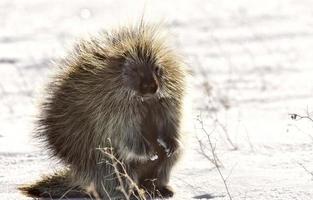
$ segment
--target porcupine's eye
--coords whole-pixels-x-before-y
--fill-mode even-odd
[[[159,66],[155,66],[154,73],[156,74],[154,75],[161,76],[161,74],[162,72],[160,67]]]
[[[126,72],[128,74],[137,74],[137,68],[133,64],[129,62],[125,62],[124,65],[124,69],[123,67],[124,72]]]

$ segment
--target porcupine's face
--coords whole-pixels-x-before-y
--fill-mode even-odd
[[[156,64],[144,64],[142,63],[140,64],[129,61],[126,61],[124,65],[123,74],[124,84],[126,84],[131,90],[135,91],[136,95],[140,97],[144,100],[149,99],[155,96],[156,96],[157,93],[159,89],[160,79],[162,74],[162,70],[161,67]]]

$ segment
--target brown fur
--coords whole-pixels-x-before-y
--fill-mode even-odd
[[[169,48],[157,26],[150,26],[143,24],[136,26],[123,27],[110,33],[101,33],[98,37],[85,41],[80,42],[66,60],[60,63],[61,70],[47,88],[49,95],[45,100],[43,105],[36,137],[40,138],[53,155],[65,163],[70,169],[66,175],[70,181],[67,185],[82,188],[87,188],[92,184],[98,194],[104,199],[121,195],[117,187],[119,183],[109,160],[98,148],[104,148],[112,145],[114,154],[126,167],[128,175],[141,187],[151,194],[156,194],[157,190],[161,196],[172,196],[173,192],[167,186],[171,169],[177,160],[181,152],[180,141],[180,133],[181,113],[185,87],[185,70],[180,58]],[[43,196],[40,194],[31,192],[32,186],[22,190],[32,196]],[[36,185],[41,191],[50,192],[42,185]],[[160,145],[159,139],[166,145]],[[157,155],[158,159],[150,159]],[[60,194],[53,191],[51,194]],[[45,183],[46,179],[39,183]]]

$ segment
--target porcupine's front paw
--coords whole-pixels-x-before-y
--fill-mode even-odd
[[[158,155],[155,153],[153,154],[149,154],[149,160],[153,161],[158,159]]]
[[[153,161],[158,159],[158,155],[157,154],[152,147],[146,144],[142,143],[140,143],[142,144],[135,147],[137,148],[133,148],[133,152],[134,156],[138,157],[140,161],[141,160],[149,160]]]
[[[146,152],[145,154],[148,160],[154,161],[158,159],[159,158],[157,154],[151,146],[147,145],[145,145],[145,152]]]
[[[171,139],[164,140],[160,138],[158,138],[157,141],[160,146],[163,147],[164,150],[167,156],[167,157],[171,157],[176,151],[179,147],[179,142],[175,139],[169,140]]]

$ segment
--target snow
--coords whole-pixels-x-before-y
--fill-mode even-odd
[[[188,127],[186,135],[185,154],[173,171],[171,182],[176,192],[172,199],[182,200],[199,199],[228,199],[222,180],[212,163],[201,155],[198,140],[205,144],[205,152],[211,157],[208,139],[201,126],[209,133],[217,156],[222,164],[221,171],[227,180],[227,184],[233,199],[249,199],[256,200],[289,199],[308,200],[313,199],[313,176],[307,171],[313,171],[312,151],[313,147],[313,123],[306,119],[292,120],[289,114],[296,113],[302,115],[313,113],[313,35],[312,10],[313,2],[308,0],[268,0],[260,1],[236,0],[195,0],[151,1],[93,0],[89,1],[35,0],[1,0],[0,5],[0,188],[0,199],[26,199],[15,189],[19,185],[37,180],[41,175],[50,173],[58,167],[55,160],[50,159],[47,155],[31,137],[34,121],[43,87],[49,76],[54,70],[52,60],[64,56],[66,51],[77,39],[94,33],[98,30],[134,21],[142,16],[151,21],[162,20],[170,33],[173,43],[185,57],[191,73],[187,119],[184,126]]]

